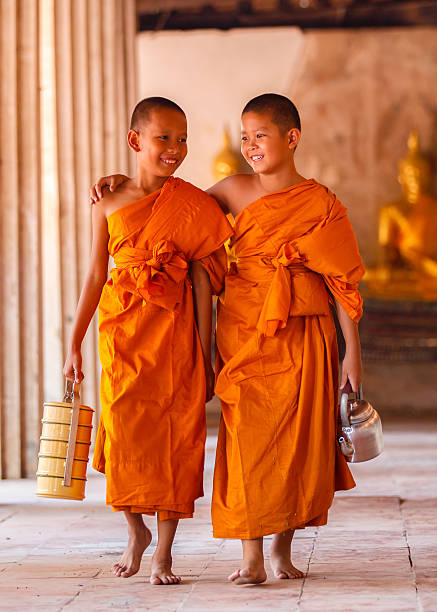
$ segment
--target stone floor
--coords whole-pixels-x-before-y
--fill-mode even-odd
[[[209,519],[209,506],[215,439],[213,428],[208,439],[207,496],[198,503],[196,519],[183,521],[176,539],[174,568],[184,579],[180,586],[150,586],[148,576],[153,545],[144,558],[140,573],[129,579],[113,578],[109,569],[123,549],[126,537],[123,517],[104,506],[104,478],[90,470],[86,500],[82,503],[39,499],[34,497],[34,481],[0,481],[0,610],[85,611],[130,610],[134,611],[153,610],[165,612],[266,611],[270,609],[305,612],[400,611],[437,611],[437,422],[427,421],[389,422],[384,423],[386,449],[382,456],[368,463],[352,466],[358,485],[355,491],[337,494],[328,526],[300,531],[295,540],[295,563],[308,574],[301,581],[277,581],[269,574],[268,582],[260,586],[237,587],[224,579],[238,564],[240,553],[239,541],[213,540]],[[268,537],[264,548],[268,556],[269,542]]]

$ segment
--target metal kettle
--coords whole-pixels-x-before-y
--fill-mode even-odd
[[[338,439],[340,446],[342,452],[348,462],[354,463],[367,461],[376,457],[383,451],[383,437],[381,421],[377,412],[368,401],[362,399],[362,390],[360,384],[356,399],[349,399],[349,394],[353,391],[349,381],[342,390],[340,405],[340,414],[341,424],[339,428],[339,435]]]

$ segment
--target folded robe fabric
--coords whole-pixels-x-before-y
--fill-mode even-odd
[[[226,217],[212,198],[192,185],[176,178],[169,178],[161,189],[108,215],[109,251],[116,264],[103,290],[99,306],[99,350],[102,368],[101,385],[101,415],[93,466],[107,476],[107,503],[117,510],[151,513],[158,512],[161,519],[192,516],[195,499],[203,494],[203,471],[205,430],[205,383],[203,357],[194,317],[191,280],[188,274],[190,261],[202,260],[207,270],[209,255],[219,249],[232,232]]]
[[[223,403],[215,467],[212,516],[215,537],[249,539],[304,526],[325,524],[335,490],[353,488],[354,482],[336,441],[338,378],[338,355],[335,329],[329,303],[335,297],[354,321],[358,321],[362,312],[362,301],[357,287],[364,269],[346,210],[327,188],[310,179],[282,191],[265,196],[247,206],[236,218],[234,235],[231,241],[231,257],[222,292],[219,297],[217,330],[218,368],[216,392]]]

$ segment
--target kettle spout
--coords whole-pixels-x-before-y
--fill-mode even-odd
[[[347,457],[352,457],[354,453],[354,448],[353,444],[349,438],[344,436],[339,436],[338,440],[342,454]]]

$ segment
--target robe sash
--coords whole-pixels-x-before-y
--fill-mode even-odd
[[[262,307],[256,328],[260,334],[271,337],[275,335],[278,330],[285,328],[288,318],[294,316],[327,315],[329,311],[329,295],[321,276],[308,268],[295,246],[288,242],[281,246],[276,256],[272,257],[248,256],[234,257],[228,274],[231,276],[237,273],[248,280],[255,282],[268,278],[270,282]]]
[[[126,275],[121,274],[118,279],[118,284],[126,285],[125,289],[132,290],[132,277],[136,283],[135,290],[146,303],[152,303],[171,311],[175,309],[177,304],[182,301],[185,283],[188,272],[188,264],[183,254],[177,251],[172,241],[161,240],[155,245],[152,250],[123,246],[114,254],[114,261],[118,270],[131,270],[132,274]]]

